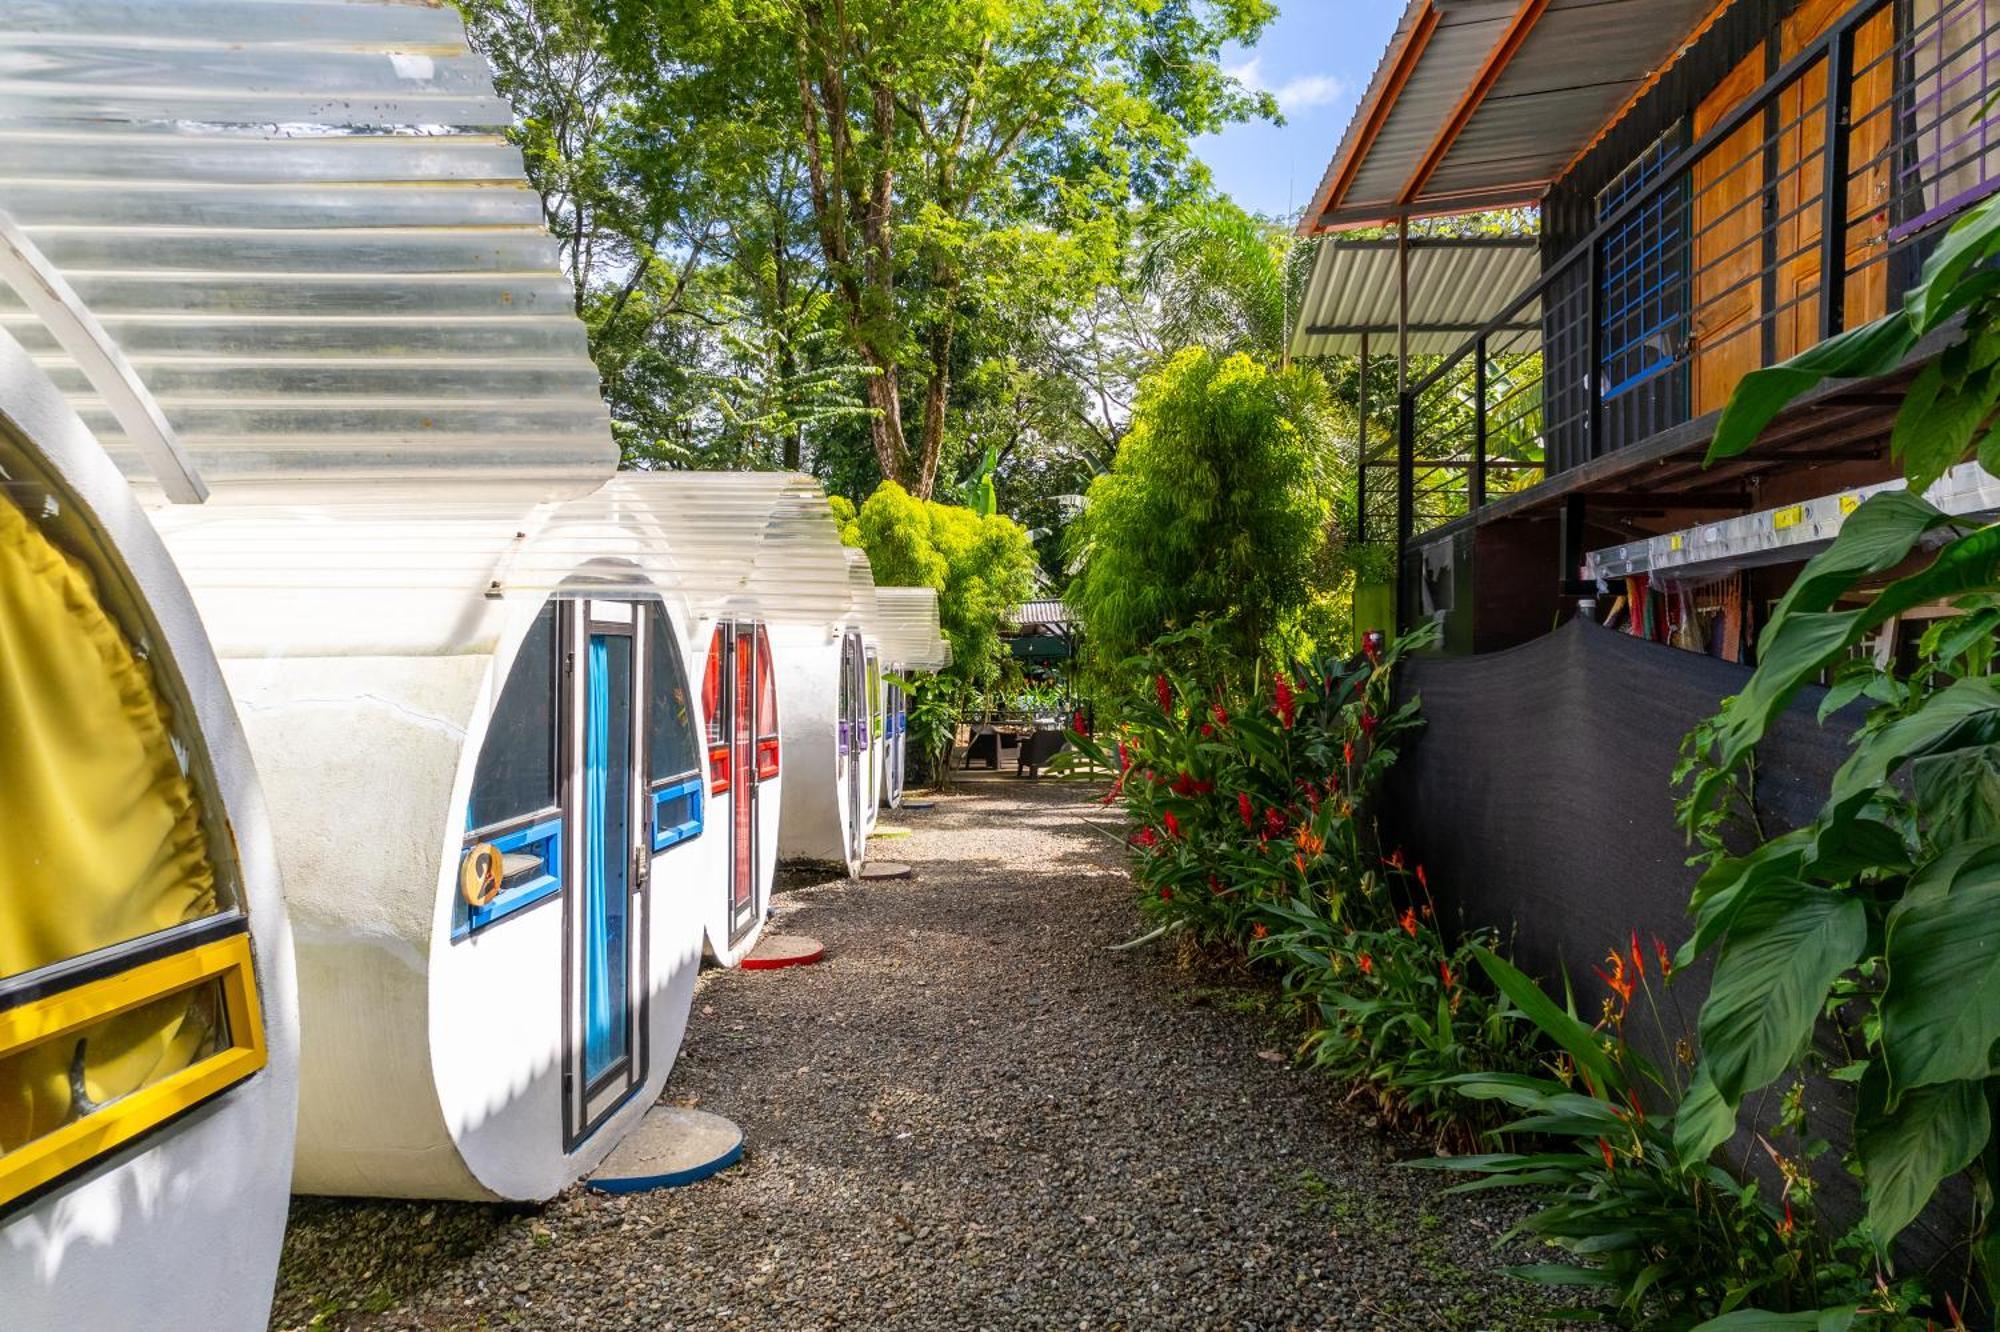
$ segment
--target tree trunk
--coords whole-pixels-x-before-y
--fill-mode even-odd
[[[926,499],[931,497],[939,464],[950,383],[950,357],[954,333],[948,314],[930,339],[930,373],[926,384],[920,450],[914,482],[908,487],[914,495]]]
[[[862,353],[869,365],[880,372],[867,377],[865,384],[867,402],[877,413],[870,420],[871,441],[884,477],[909,486],[913,480],[910,476],[910,459],[901,421],[900,387],[898,370],[892,358],[881,355],[872,345],[863,344]]]

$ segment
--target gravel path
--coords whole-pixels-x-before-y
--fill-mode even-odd
[[[575,1191],[536,1209],[298,1199],[294,1204],[273,1325],[283,1328],[1108,1328],[1518,1328],[1532,1324],[1533,1295],[1494,1270],[1503,1204],[1443,1194],[1436,1178],[1394,1164],[1417,1148],[1383,1140],[1314,1077],[1283,1062],[1259,990],[1185,972],[1158,948],[1118,955],[1104,949],[1139,930],[1117,846],[1081,821],[1106,815],[1072,786],[975,777],[927,811],[883,816],[912,835],[876,844],[875,856],[913,863],[914,880],[861,886],[803,877],[781,896],[778,928],[821,937],[829,959],[803,971],[704,974],[688,1039],[665,1096],[730,1115],[747,1129],[747,1162],[694,1188],[618,1199]]]

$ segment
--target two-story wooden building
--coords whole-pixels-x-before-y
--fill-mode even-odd
[[[1736,661],[1801,560],[1831,536],[1856,489],[1894,477],[1886,442],[1909,367],[1878,382],[1831,384],[1778,419],[1748,455],[1708,469],[1701,462],[1719,410],[1744,375],[1891,310],[1949,223],[1999,185],[2000,0],[1411,0],[1300,229],[1344,250],[1340,233],[1481,210],[1538,209],[1539,272],[1496,304],[1493,261],[1463,277],[1373,325],[1375,354],[1401,355],[1397,437],[1365,452],[1364,536],[1398,543],[1400,621],[1441,620],[1449,652],[1491,651],[1536,637],[1595,592],[1597,613]],[[1293,350],[1346,326],[1311,323],[1312,309],[1340,305],[1339,264],[1324,255]],[[1392,248],[1405,294],[1410,263],[1440,241],[1429,235]],[[1677,564],[1673,578],[1646,578],[1660,564]]]

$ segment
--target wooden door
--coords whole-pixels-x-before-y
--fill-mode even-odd
[[[1698,415],[1720,408],[1743,377],[1761,364],[1763,212],[1765,189],[1763,117],[1755,117],[1712,149],[1693,166],[1693,294],[1691,328],[1693,345],[1692,410]],[[1760,50],[1747,57],[1706,97],[1696,111],[1692,134],[1699,141],[1764,82],[1765,54]]]
[[[1819,340],[1824,129],[1827,73],[1823,60],[1779,96],[1777,207],[1776,352],[1781,360],[1811,346]],[[1887,309],[1887,270],[1879,255],[1888,226],[1890,102],[1893,90],[1893,64],[1887,57],[1894,39],[1894,13],[1887,8],[1856,30],[1854,41],[1846,206],[1849,222],[1846,256],[1845,326],[1851,328],[1880,317]],[[1781,64],[1815,42],[1851,5],[1854,0],[1806,0],[1781,27]]]

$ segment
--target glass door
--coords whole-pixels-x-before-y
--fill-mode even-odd
[[[863,656],[859,635],[849,634],[843,638],[840,728],[845,769],[842,775],[848,793],[848,847],[851,858],[859,858],[862,851],[864,818],[863,787],[868,761],[867,713]]]
[[[643,1081],[644,986],[637,978],[642,974],[645,895],[651,860],[641,835],[635,760],[640,752],[636,619],[633,605],[592,601],[578,618],[581,654],[579,726],[577,873],[566,896],[571,1012],[567,1075],[570,1140],[585,1137]]]

